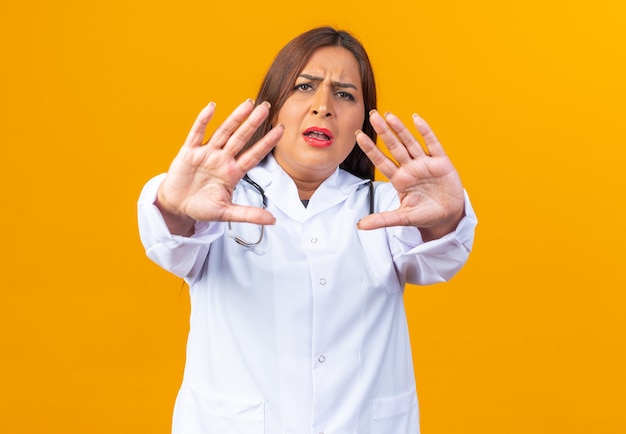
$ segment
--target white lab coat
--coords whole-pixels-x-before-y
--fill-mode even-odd
[[[306,209],[302,204],[292,181],[271,156],[248,173],[267,192],[268,209],[276,218],[276,224],[265,228],[263,240],[255,250],[241,246],[228,236],[226,223],[197,223],[194,236],[187,238],[170,234],[154,202],[163,174],[145,185],[139,201],[140,234],[149,258],[189,282],[192,307],[184,377],[176,402],[173,421],[173,434],[419,434],[419,414],[410,344],[403,301],[404,283],[429,284],[450,279],[466,261],[473,242],[476,219],[466,195],[466,215],[454,233],[424,244],[417,228],[399,227],[359,232],[355,223],[369,213],[367,182],[339,169],[318,188]],[[398,196],[389,183],[377,182],[375,186],[375,211],[398,208]],[[257,203],[259,193],[240,183],[233,193],[235,203]],[[235,227],[245,235],[247,226],[254,232],[259,228],[243,224]]]

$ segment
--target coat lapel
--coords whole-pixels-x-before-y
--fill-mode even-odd
[[[262,187],[271,203],[276,206],[291,218],[297,221],[302,222],[346,200],[359,186],[368,182],[342,170],[338,169],[322,183],[312,197],[306,209],[301,202],[295,184],[291,178],[277,163],[270,153],[261,164],[250,171],[250,177]]]

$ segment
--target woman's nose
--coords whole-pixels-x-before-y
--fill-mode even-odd
[[[333,115],[332,110],[332,97],[331,92],[327,90],[322,87],[316,93],[315,98],[313,102],[312,109],[312,113],[316,116],[329,117]]]

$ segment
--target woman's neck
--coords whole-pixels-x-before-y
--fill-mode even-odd
[[[292,178],[297,188],[299,196],[301,200],[309,200],[324,180],[320,180],[310,181],[300,180],[293,177]]]
[[[296,186],[300,200],[309,200],[318,188],[327,178],[333,174],[336,169],[330,170],[327,168],[321,168],[311,169],[304,166],[303,167],[295,168],[281,164],[279,160],[275,158],[276,162],[292,180]]]

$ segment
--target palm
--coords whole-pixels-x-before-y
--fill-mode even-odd
[[[455,226],[463,212],[464,196],[463,188],[458,174],[431,130],[421,118],[414,116],[415,124],[425,141],[428,153],[395,115],[387,115],[385,120],[375,111],[370,117],[370,121],[396,161],[387,158],[365,134],[358,134],[357,142],[383,175],[387,177],[397,191],[401,203],[397,210],[374,214],[363,219],[359,226],[364,229],[371,229],[395,225],[414,226],[425,229],[432,228],[446,228]]]
[[[274,219],[267,211],[253,207],[240,206],[232,203],[232,194],[234,187],[248,170],[255,166],[273,147],[282,134],[282,128],[275,128],[248,150],[238,156],[243,146],[265,119],[268,113],[267,105],[262,104],[253,109],[253,103],[247,101],[238,107],[215,132],[206,144],[202,144],[207,125],[214,113],[214,105],[210,104],[200,113],[185,142],[173,162],[161,187],[159,199],[173,213],[186,216],[198,221],[245,221],[263,224],[271,223]]]

